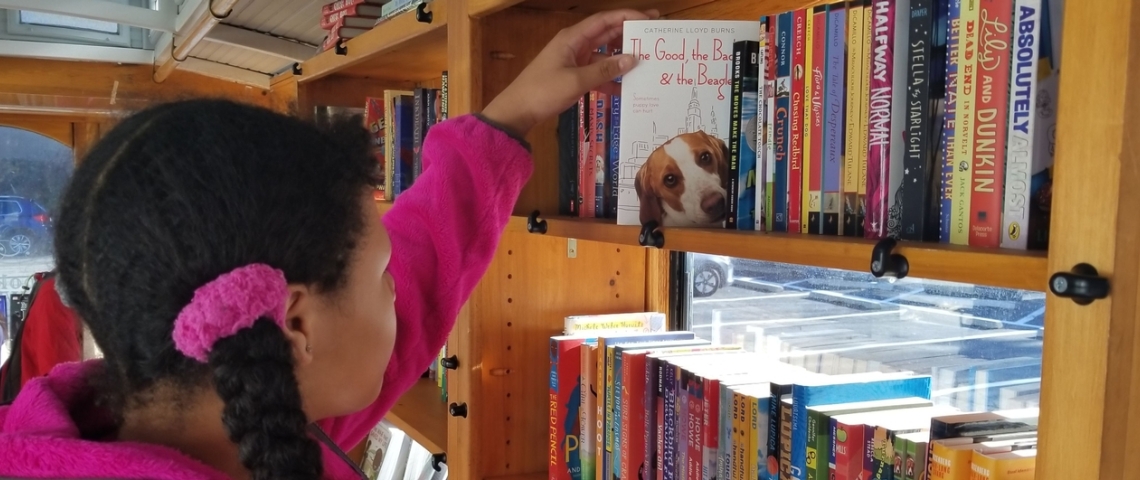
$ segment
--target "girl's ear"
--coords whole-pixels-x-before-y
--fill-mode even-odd
[[[313,343],[319,308],[317,308],[317,298],[310,286],[290,284],[288,288],[289,294],[286,307],[285,323],[283,333],[292,346],[293,355],[296,363],[296,367],[304,367],[313,361]]]

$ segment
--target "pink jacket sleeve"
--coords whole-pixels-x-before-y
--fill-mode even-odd
[[[319,424],[336,443],[346,449],[356,446],[428,368],[444,345],[460,310],[489,266],[519,195],[533,169],[531,156],[524,144],[475,116],[467,115],[431,126],[423,147],[423,169],[413,186],[399,195],[392,208],[382,219],[391,238],[392,252],[389,270],[396,283],[397,339],[379,398],[368,408],[355,414],[326,421]]]

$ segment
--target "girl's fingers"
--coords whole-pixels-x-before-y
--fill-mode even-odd
[[[575,51],[580,51],[584,49],[594,49],[605,44],[615,36],[612,30],[617,30],[616,35],[620,35],[622,24],[628,20],[642,20],[656,18],[656,11],[642,12],[629,9],[623,9],[597,13],[565,30],[567,44]],[[604,37],[605,41],[597,41]]]

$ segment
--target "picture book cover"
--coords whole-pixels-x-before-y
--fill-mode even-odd
[[[738,41],[759,41],[760,21],[653,20],[625,22],[623,51],[635,55],[639,64],[622,78],[619,203],[617,223],[621,225],[644,225],[653,221],[659,226],[724,227],[727,210],[731,110],[733,44]]]

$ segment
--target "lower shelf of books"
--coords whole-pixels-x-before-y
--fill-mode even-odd
[[[368,480],[447,480],[448,474],[446,463],[441,461],[437,454],[432,452],[418,440],[409,435],[409,432],[387,421],[384,421],[374,427],[360,449],[359,467],[364,473]]]

